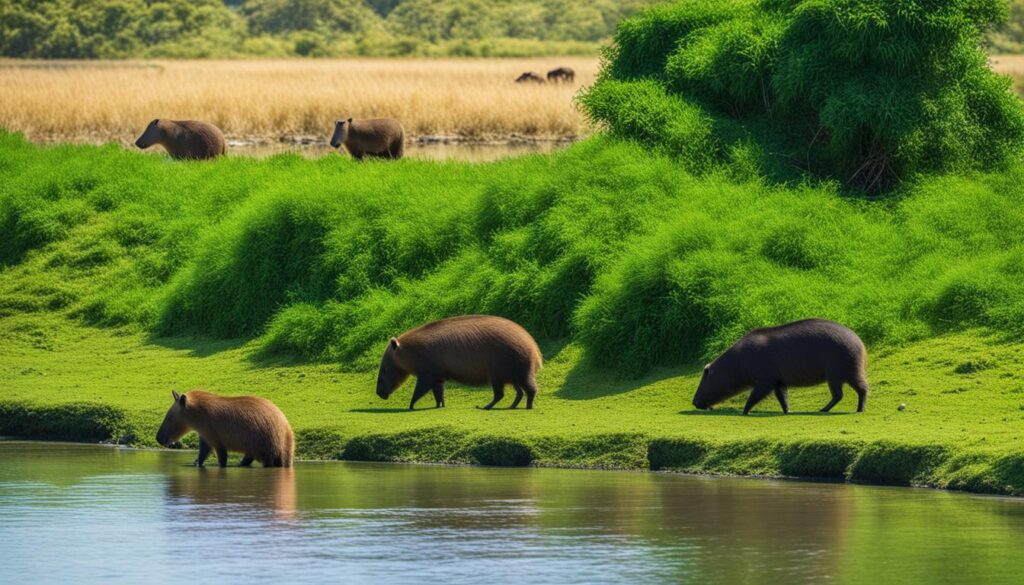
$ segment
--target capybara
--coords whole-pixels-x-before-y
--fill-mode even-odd
[[[531,72],[524,72],[514,81],[517,83],[544,83],[544,79],[539,75],[535,73]]]
[[[203,122],[186,120],[182,121],[153,119],[135,143],[138,148],[145,149],[155,144],[159,144],[165,148],[172,158],[197,160],[212,159],[225,153],[225,140],[221,131],[213,125]]]
[[[338,148],[343,144],[354,159],[362,161],[365,156],[371,156],[390,159],[401,159],[404,153],[404,129],[398,121],[390,118],[355,120],[349,118],[345,120],[338,120],[330,144],[334,148]]]
[[[759,402],[774,392],[784,412],[788,413],[788,388],[810,386],[827,382],[831,393],[831,401],[821,410],[826,413],[842,399],[844,383],[849,384],[858,394],[858,412],[864,412],[869,387],[866,376],[866,349],[859,337],[849,328],[831,321],[819,319],[807,319],[771,328],[755,329],[746,334],[730,348],[705,367],[692,405],[700,409],[707,409],[752,387],[752,391],[743,411],[745,415]]]
[[[535,341],[527,331],[514,322],[500,317],[480,315],[469,315],[435,321],[404,333],[397,338],[392,338],[383,355],[378,375],[377,392],[379,397],[386,399],[412,374],[417,380],[409,409],[413,409],[417,401],[428,392],[433,392],[437,407],[444,407],[444,383],[449,380],[472,386],[492,385],[493,399],[484,409],[490,409],[503,398],[505,385],[510,384],[516,389],[516,397],[510,408],[516,408],[525,394],[527,399],[526,408],[531,409],[537,392],[536,373],[542,366],[542,355]]]
[[[199,390],[193,390],[182,395],[172,391],[174,402],[168,411],[155,439],[160,445],[167,446],[178,440],[190,430],[195,430],[200,438],[198,456],[195,463],[201,468],[212,450],[216,453],[220,467],[226,467],[228,451],[243,453],[240,466],[250,466],[253,460],[259,460],[264,467],[291,467],[294,459],[294,435],[288,420],[279,408],[267,399],[251,396],[225,397]]]
[[[552,82],[561,82],[572,83],[575,78],[575,73],[573,69],[568,67],[560,67],[547,72],[547,81]]]

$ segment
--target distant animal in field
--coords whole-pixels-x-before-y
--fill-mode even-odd
[[[858,395],[858,412],[864,412],[869,389],[866,374],[866,349],[860,338],[849,328],[829,320],[809,319],[774,327],[752,330],[726,351],[705,367],[692,404],[699,409],[707,409],[752,387],[752,391],[742,413],[746,414],[773,391],[784,412],[789,413],[788,388],[810,386],[827,382],[832,398],[821,412],[828,412],[843,398],[843,384],[849,384]]]
[[[494,399],[483,408],[488,411],[503,399],[505,384],[512,385],[517,394],[510,408],[517,408],[525,393],[527,409],[532,409],[537,392],[536,373],[542,366],[542,355],[533,337],[518,324],[500,317],[481,315],[467,315],[432,322],[391,339],[382,357],[377,381],[377,396],[386,400],[411,374],[417,378],[409,409],[414,409],[416,402],[428,392],[433,392],[437,408],[444,407],[445,382],[450,380],[472,386],[492,385]]]
[[[574,82],[575,76],[575,72],[572,68],[566,67],[559,67],[548,72],[546,76],[548,82],[561,82],[570,83]]]
[[[514,81],[517,83],[544,83],[544,79],[539,75],[533,72],[524,72]]]
[[[220,129],[208,123],[188,120],[183,121],[160,119],[153,119],[134,144],[142,150],[157,144],[163,146],[173,159],[196,160],[211,159],[225,154],[226,147],[224,137]]]
[[[199,436],[199,452],[195,464],[201,468],[212,450],[216,453],[220,467],[227,467],[228,451],[243,453],[240,466],[249,466],[256,459],[265,467],[291,467],[294,459],[294,435],[288,420],[279,408],[268,400],[253,396],[225,397],[199,390],[194,390],[183,394],[171,391],[174,400],[156,436],[158,444],[168,446],[177,441],[190,430],[195,430]]]
[[[404,129],[397,120],[387,118],[356,120],[349,118],[345,120],[338,120],[330,143],[333,148],[338,148],[343,145],[353,158],[360,161],[367,156],[389,159],[399,159],[403,157],[405,137]]]

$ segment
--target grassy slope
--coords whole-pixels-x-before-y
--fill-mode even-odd
[[[225,393],[261,393],[278,402],[300,434],[300,455],[317,457],[670,468],[725,473],[840,477],[1024,494],[1024,381],[1018,371],[1023,356],[1010,319],[1019,297],[1011,284],[1019,231],[1007,233],[1021,189],[1015,175],[931,181],[898,200],[865,206],[820,189],[777,190],[720,178],[693,180],[665,160],[595,141],[560,155],[482,166],[409,163],[358,166],[340,160],[223,161],[214,165],[177,165],[108,148],[69,147],[39,150],[7,137],[1,209],[6,228],[0,279],[0,433],[123,439],[148,445],[168,401],[168,390],[199,387]],[[851,397],[833,415],[810,414],[827,400],[824,388],[793,391],[793,415],[784,417],[767,401],[752,418],[737,416],[741,399],[708,415],[688,408],[702,359],[742,327],[798,316],[805,311],[855,322],[871,343],[873,396],[865,415],[853,415]],[[421,318],[468,309],[505,313],[530,323],[545,351],[541,398],[534,412],[479,412],[488,391],[452,389],[446,409],[405,413],[409,388],[384,403],[374,396],[372,360],[389,333]],[[392,220],[371,226],[390,247],[372,252],[369,268],[352,261],[322,280],[353,295],[341,300],[302,275],[326,269],[316,255],[303,255],[304,233],[324,214],[342,229],[363,230],[363,214]],[[297,281],[281,283],[282,259],[254,263],[241,254],[281,235],[273,221],[286,208],[286,235],[299,240]],[[229,342],[200,337],[159,337],[170,317],[199,331],[250,327],[271,333]],[[835,225],[814,221],[794,248],[779,238],[776,222],[824,209]],[[518,288],[500,278],[518,276],[579,291],[571,311],[550,303],[560,290]],[[685,272],[686,265],[707,262],[707,254],[724,264],[729,287],[697,286],[707,278]],[[567,284],[544,269],[563,264],[567,253],[590,254],[591,269]],[[640,379],[594,368],[586,357],[630,371],[608,351],[611,343],[644,365]],[[850,225],[873,237],[847,241],[847,251],[811,245]],[[901,263],[880,276],[854,270],[887,263],[886,245]],[[486,231],[500,246],[486,247],[451,225]],[[374,275],[363,289],[351,281],[365,270],[388,267],[399,275]],[[677,259],[684,265],[666,277],[657,270]],[[313,242],[356,237],[356,231],[313,238]],[[326,194],[342,203],[309,211]],[[368,208],[377,192],[387,193],[383,208]],[[482,284],[466,277],[466,266],[487,276]],[[264,295],[238,287],[256,279]],[[730,253],[700,246],[724,240]],[[262,305],[292,307],[276,317]],[[440,232],[444,248],[424,250]],[[783,297],[786,288],[809,287],[810,291]],[[418,199],[430,203],[413,212],[407,206]]]

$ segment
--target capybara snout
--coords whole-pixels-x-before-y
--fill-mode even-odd
[[[807,319],[772,328],[756,329],[748,333],[703,369],[702,376],[692,402],[697,409],[707,409],[753,387],[743,411],[745,415],[761,400],[774,393],[784,412],[789,412],[788,389],[827,383],[831,394],[831,400],[821,411],[828,412],[842,399],[844,383],[850,385],[858,395],[857,412],[865,411],[868,388],[866,373],[866,349],[859,337],[849,328],[831,321],[820,319]]]

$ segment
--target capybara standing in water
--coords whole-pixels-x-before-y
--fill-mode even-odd
[[[849,328],[831,321],[819,319],[808,319],[770,328],[756,329],[748,333],[729,349],[704,368],[703,375],[693,401],[695,407],[705,409],[734,396],[749,388],[753,388],[743,412],[747,414],[759,402],[774,392],[784,412],[788,413],[788,387],[805,387],[827,382],[831,393],[831,401],[821,410],[826,413],[842,399],[844,383],[849,384],[858,394],[858,412],[864,412],[868,389],[866,374],[866,349],[859,337]]]
[[[200,437],[197,464],[201,468],[212,450],[216,453],[220,467],[227,467],[227,451],[243,453],[240,466],[248,466],[256,459],[265,467],[292,467],[294,455],[294,435],[287,418],[272,402],[262,398],[250,396],[224,397],[200,390],[195,390],[180,395],[172,390],[173,402],[155,438],[160,445],[167,446],[178,440],[190,430],[195,430]]]
[[[524,72],[514,81],[517,83],[544,83],[544,79],[539,75],[535,73],[531,72]]]
[[[560,67],[547,72],[547,82],[561,82],[572,83],[575,78],[575,73],[573,69],[568,67]]]
[[[349,118],[345,120],[338,120],[330,144],[334,148],[338,148],[343,144],[354,159],[362,161],[365,156],[372,156],[391,159],[400,159],[404,154],[404,129],[398,121],[390,118],[355,120]]]
[[[156,144],[163,146],[173,159],[190,159],[195,160],[212,159],[225,153],[225,140],[221,131],[216,127],[208,123],[196,121],[181,121],[153,119],[135,143],[138,148],[145,149]]]
[[[437,407],[444,407],[444,383],[449,380],[472,386],[492,385],[493,399],[484,409],[490,409],[503,398],[505,385],[510,384],[516,389],[516,397],[511,406],[514,410],[526,393],[526,408],[531,409],[538,390],[535,377],[542,364],[541,352],[532,336],[518,324],[500,317],[479,315],[469,315],[435,321],[404,333],[397,338],[392,338],[382,358],[377,383],[377,395],[386,400],[410,375],[416,376],[417,380],[409,409],[413,409],[417,401],[428,392],[433,392]]]

